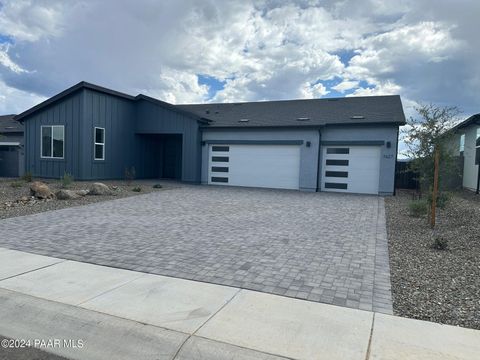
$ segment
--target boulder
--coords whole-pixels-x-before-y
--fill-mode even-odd
[[[89,190],[78,190],[77,189],[76,194],[82,197],[87,195],[89,194]]]
[[[32,196],[39,199],[50,199],[55,197],[54,193],[53,193],[45,183],[37,181],[34,181],[30,186],[30,191]]]
[[[60,189],[62,190],[57,191],[56,194],[57,199],[62,200],[71,200],[80,198],[80,195],[76,194],[78,193],[72,190]]]
[[[88,194],[91,195],[111,195],[111,191],[109,187],[106,185],[102,183],[93,183],[90,188]]]

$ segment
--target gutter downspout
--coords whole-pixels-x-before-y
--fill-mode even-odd
[[[476,194],[478,195],[480,191],[480,164],[478,164],[477,181]]]
[[[394,183],[393,196],[396,196],[397,175],[397,170],[398,156],[399,138],[399,127],[397,127],[397,132],[396,151],[395,158],[394,177]]]
[[[317,177],[316,182],[317,192],[321,191],[321,186],[320,171],[321,163],[320,165],[321,155],[321,130],[319,127],[318,131],[319,135],[318,143],[318,147],[317,166]]]

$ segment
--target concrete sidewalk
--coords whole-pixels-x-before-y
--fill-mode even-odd
[[[312,302],[229,287],[94,265],[31,254],[0,248],[0,335],[13,339],[60,340],[56,345],[42,344],[45,351],[75,359],[235,359],[406,359],[476,359],[480,353],[480,331],[449,326]]]

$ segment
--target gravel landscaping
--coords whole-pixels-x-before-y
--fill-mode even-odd
[[[412,198],[412,194],[405,191],[394,197],[385,198],[388,232],[393,303],[394,313],[401,316],[472,328],[480,330],[480,197],[470,192],[462,191],[455,194],[444,209],[439,209],[435,234],[448,241],[448,250],[432,250],[433,235],[426,218],[416,218],[409,216],[408,205]]]
[[[129,184],[122,180],[111,181],[101,181],[112,189],[112,195],[89,195],[70,200],[48,199],[43,200],[39,199],[35,199],[30,196],[30,183],[18,179],[0,178],[0,219],[26,215],[47,211],[82,205],[109,200],[164,190],[174,187],[173,183],[163,182],[156,180],[137,180],[133,181]],[[70,190],[88,190],[94,181],[75,181],[67,187]],[[46,183],[54,193],[63,188],[60,180],[51,179],[33,179]],[[157,184],[162,184],[162,188],[153,188]]]

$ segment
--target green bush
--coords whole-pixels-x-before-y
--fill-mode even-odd
[[[428,212],[428,203],[424,200],[414,200],[409,203],[408,208],[409,206],[409,212],[410,216],[416,217],[420,217],[426,215]]]
[[[445,209],[452,196],[451,193],[446,192],[442,192],[438,194],[437,195],[436,207],[441,209]],[[431,206],[433,197],[432,194],[429,194],[428,201],[428,202]]]
[[[21,178],[23,181],[28,182],[26,183],[32,182],[33,177],[31,172],[29,171],[28,171],[24,173]]]
[[[70,187],[70,186],[73,182],[74,181],[74,177],[70,174],[66,172],[64,172],[64,174],[60,179],[62,186],[62,188],[66,188]]]
[[[132,168],[128,168],[126,167],[124,171],[124,176],[127,183],[129,185],[135,180],[136,176],[136,171],[134,166],[130,167]]]
[[[20,181],[18,180],[13,182],[9,185],[13,188],[19,188],[23,186],[23,183]]]
[[[141,192],[142,190],[142,188],[140,187],[134,187],[132,190],[132,191],[137,192]]]
[[[431,249],[440,250],[447,250],[448,246],[448,241],[446,238],[438,237],[439,236],[435,237],[434,241],[431,246],[433,248]]]
[[[160,184],[154,184],[153,187],[154,189],[158,189],[162,188],[162,185]]]

